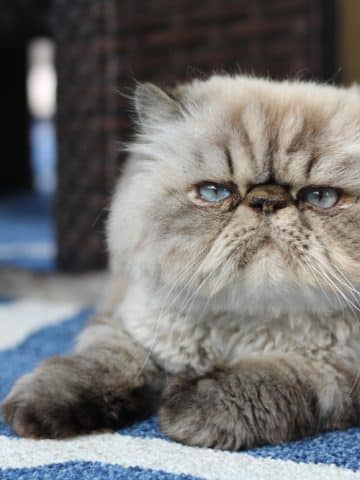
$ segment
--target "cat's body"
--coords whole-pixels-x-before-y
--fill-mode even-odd
[[[114,290],[110,303],[81,334],[75,356],[50,360],[19,382],[4,402],[4,415],[18,433],[30,436],[64,436],[105,428],[116,428],[151,411],[160,392],[160,425],[169,436],[189,444],[235,449],[285,441],[324,430],[359,424],[360,407],[359,367],[360,363],[360,328],[358,318],[358,287],[360,283],[360,96],[353,90],[304,83],[276,82],[245,77],[217,76],[177,88],[170,96],[150,85],[139,85],[134,98],[140,124],[138,138],[130,146],[130,161],[114,194],[108,227],[108,235]],[[117,287],[126,275],[127,283],[118,295]]]

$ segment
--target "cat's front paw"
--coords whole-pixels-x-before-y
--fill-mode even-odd
[[[192,379],[177,377],[170,382],[164,391],[159,416],[160,425],[163,432],[176,441],[190,445],[223,449],[237,449],[246,444],[246,429],[234,428],[235,417],[233,411],[235,407],[224,389],[220,371],[201,378]]]
[[[45,362],[31,374],[26,375],[17,382],[2,405],[2,412],[6,422],[10,424],[15,432],[22,436],[36,438],[64,438],[97,430],[114,429],[132,420],[142,394],[141,390],[131,390],[128,385],[116,379],[112,380],[111,373],[81,358],[75,356],[53,358]],[[106,378],[109,374],[111,381]]]
[[[254,362],[247,362],[235,369],[218,369],[198,379],[174,378],[164,391],[162,405],[160,411],[160,424],[163,431],[172,438],[185,444],[235,450],[255,447],[266,443],[275,444],[293,440],[312,433],[318,424],[318,412],[316,396],[297,378],[293,378],[270,364],[258,364]]]
[[[93,401],[90,396],[91,380],[89,374],[71,358],[54,358],[47,361],[32,373],[24,376],[17,382],[2,404],[2,411],[5,421],[10,424],[14,431],[21,436],[37,438],[58,438],[71,436],[91,429],[94,425],[99,412],[88,408]]]

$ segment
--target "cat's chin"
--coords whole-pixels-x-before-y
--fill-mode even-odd
[[[213,304],[218,303],[219,310],[229,310],[233,312],[251,316],[257,316],[273,318],[283,315],[297,314],[328,315],[334,312],[338,307],[338,303],[329,301],[329,296],[324,294],[324,290],[309,283],[305,274],[303,278],[297,274],[288,262],[284,254],[274,241],[269,241],[257,252],[244,269],[238,279],[216,294]]]

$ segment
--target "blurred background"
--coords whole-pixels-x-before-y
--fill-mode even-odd
[[[135,79],[153,81],[165,85],[218,71],[254,73],[276,78],[293,77],[349,84],[360,80],[360,59],[358,53],[360,38],[360,0],[117,0],[1,0],[0,47],[2,63],[0,81],[1,102],[0,129],[2,152],[0,183],[0,263],[3,269],[21,269],[40,272],[87,272],[105,268],[107,259],[104,241],[104,220],[114,181],[119,174],[124,157],[117,144],[130,136],[129,105],[119,91],[128,93]]]

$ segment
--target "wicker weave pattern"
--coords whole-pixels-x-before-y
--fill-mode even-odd
[[[276,77],[295,75],[303,77],[322,77],[322,0],[171,0],[72,0],[53,0],[53,22],[58,51],[59,95],[58,127],[59,143],[59,187],[57,203],[57,227],[60,267],[69,270],[83,270],[103,266],[106,259],[103,234],[103,214],[123,157],[116,154],[117,142],[125,140],[129,134],[129,111],[124,98],[116,94],[117,90],[127,91],[134,78],[169,84],[182,79],[216,70],[244,71],[270,75]]]

